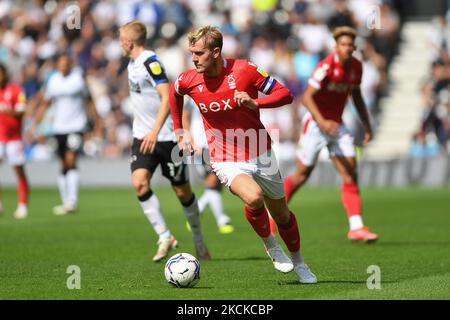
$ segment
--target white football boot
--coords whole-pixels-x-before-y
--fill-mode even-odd
[[[307,265],[304,263],[298,263],[294,268],[295,273],[298,275],[299,281],[300,283],[307,284],[313,284],[317,283],[317,278]]]
[[[76,206],[69,205],[65,204],[61,205],[60,205],[53,207],[53,212],[54,214],[59,216],[64,215],[66,215],[70,213],[75,213],[77,209]]]
[[[170,251],[178,246],[178,242],[174,236],[170,236],[170,237],[165,239],[161,239],[157,242],[158,246],[157,252],[156,253],[153,258],[153,262],[157,262],[163,259],[167,256]]]
[[[14,218],[19,219],[25,219],[28,215],[28,211],[27,206],[23,204],[19,204],[19,205],[15,211],[14,214]]]
[[[282,248],[278,243],[277,245],[271,248],[266,248],[266,251],[269,257],[271,258],[274,265],[275,269],[283,273],[287,273],[292,271],[294,268],[294,266],[291,259],[285,254]]]

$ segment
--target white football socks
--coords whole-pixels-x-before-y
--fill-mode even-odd
[[[271,235],[269,235],[269,236],[265,238],[263,237],[261,238],[263,241],[266,248],[266,249],[270,249],[280,245],[279,244],[278,241]]]
[[[198,204],[200,213],[204,213],[203,212],[208,204],[209,205],[215,218],[216,222],[219,227],[226,224],[231,222],[231,219],[224,212],[222,197],[221,192],[217,190],[213,189],[206,189],[199,200],[198,199]]]
[[[360,215],[353,215],[349,217],[349,222],[350,230],[356,230],[364,227],[364,222],[363,224],[362,216]]]
[[[61,173],[58,177],[57,181],[58,187],[60,193],[61,203],[64,204],[67,202],[67,184],[66,175],[62,174]]]
[[[209,194],[207,193],[208,189],[206,189],[204,193],[202,195],[198,200],[198,204],[199,212],[201,215],[205,212],[204,211],[209,203]]]
[[[158,235],[160,240],[163,239],[170,238],[171,234],[167,227],[160,207],[160,203],[156,195],[152,194],[148,199],[143,201],[139,200],[139,202],[148,220],[153,227],[155,231]]]
[[[294,266],[305,263],[304,262],[304,258],[303,257],[299,249],[299,251],[295,252],[291,252],[291,258],[294,265]]]
[[[182,203],[184,213],[187,219],[189,224],[195,241],[199,241],[203,240],[203,236],[201,231],[201,227],[199,213],[199,209],[197,200],[193,194],[193,198],[187,206],[183,205]]]
[[[77,169],[72,169],[67,171],[66,176],[67,196],[66,201],[67,199],[67,204],[72,207],[76,207],[78,203],[78,198],[80,179],[79,173]]]

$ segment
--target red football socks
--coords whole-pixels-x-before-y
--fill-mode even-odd
[[[27,204],[28,203],[28,199],[29,189],[27,179],[25,176],[20,176],[22,177],[19,177],[18,187],[18,191],[19,203],[23,204]]]
[[[265,238],[269,236],[270,234],[269,220],[268,213],[265,207],[263,207],[259,209],[253,209],[249,207],[245,207],[245,214],[247,219],[252,226],[256,233],[261,237]]]
[[[290,217],[288,223],[287,223],[283,225],[278,224],[278,227],[279,233],[281,237],[285,243],[290,252],[296,252],[300,250],[300,236],[297,221],[294,214],[290,211]]]
[[[342,188],[342,201],[349,217],[355,215],[360,215],[362,212],[362,207],[360,195],[358,186],[357,184],[353,182],[354,183],[343,183]]]

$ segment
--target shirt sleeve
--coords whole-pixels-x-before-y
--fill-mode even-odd
[[[328,73],[330,69],[330,67],[329,63],[325,62],[321,62],[316,68],[312,74],[307,83],[316,89],[320,89],[324,87],[324,84],[327,78]]]
[[[183,95],[187,94],[187,92],[184,79],[184,73],[180,74],[176,81],[174,83],[174,89],[177,94],[182,96]]]
[[[293,97],[290,91],[285,87],[279,83],[276,79],[269,75],[263,70],[255,65],[249,62],[246,72],[252,77],[253,83],[258,90],[267,96],[255,99],[258,104],[259,108],[275,108],[280,107],[284,105],[289,104],[293,101]]]
[[[183,79],[183,73],[177,79],[171,86],[169,96],[169,103],[175,130],[182,129],[182,119],[184,103],[184,99],[183,94],[184,96]]]
[[[246,71],[248,74],[252,79],[255,86],[258,90],[259,91],[267,95],[270,94],[277,83],[276,79],[267,74],[266,72],[256,65],[250,62],[248,62],[247,70]]]
[[[154,81],[156,86],[162,83],[169,83],[169,81],[164,68],[160,61],[158,59],[156,55],[154,55],[150,57],[144,62],[144,65],[148,73],[152,78]]]

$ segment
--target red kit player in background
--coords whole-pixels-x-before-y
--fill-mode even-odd
[[[360,86],[362,74],[362,63],[352,56],[356,48],[354,43],[357,31],[349,27],[338,27],[333,33],[336,44],[335,51],[319,63],[308,82],[308,86],[304,94],[302,101],[309,111],[304,118],[303,132],[300,141],[300,147],[296,172],[285,180],[286,199],[289,202],[295,192],[306,182],[314,168],[318,155],[323,147],[327,147],[333,162],[342,179],[342,200],[348,216],[350,229],[347,235],[349,240],[371,242],[378,239],[378,235],[371,232],[364,226],[362,218],[362,207],[357,178],[357,164],[353,139],[342,120],[342,114],[349,96],[351,96],[363,125],[365,132],[364,145],[372,139],[372,130],[364,101],[361,95]]]
[[[290,91],[257,67],[245,60],[223,59],[221,53],[223,41],[222,35],[216,27],[206,26],[188,34],[189,48],[195,68],[181,74],[171,88],[170,103],[174,124],[180,148],[189,152],[194,151],[187,132],[182,130],[183,95],[189,95],[199,108],[203,120],[209,148],[212,168],[221,182],[244,202],[246,218],[263,241],[267,253],[272,260],[276,269],[285,273],[295,270],[301,283],[316,283],[317,279],[304,262],[300,250],[300,238],[296,218],[287,206],[282,179],[271,149],[271,138],[259,119],[259,108],[275,108],[291,103],[293,98]],[[266,207],[271,213],[279,228],[280,234],[291,254],[291,259],[286,255],[277,240],[270,234],[269,217]],[[265,97],[258,98],[258,91],[264,93]],[[248,137],[250,142],[245,142]]]
[[[0,64],[0,163],[3,159],[7,159],[8,163],[14,167],[18,180],[18,206],[13,216],[18,219],[26,218],[28,214],[27,206],[29,189],[26,175],[24,170],[24,166],[26,159],[24,151],[24,146],[22,140],[22,117],[25,111],[26,105],[26,101],[24,93],[19,85],[9,82],[7,68],[2,64]],[[2,202],[0,197],[0,212],[4,211],[3,210]]]

